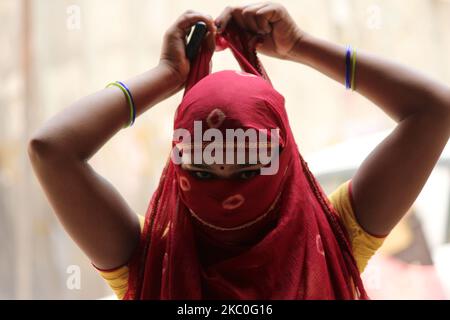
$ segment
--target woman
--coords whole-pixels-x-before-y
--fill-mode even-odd
[[[184,13],[166,33],[159,65],[143,74],[82,99],[56,116],[35,133],[29,144],[29,154],[36,174],[61,222],[121,299],[367,299],[359,274],[387,235],[413,203],[430,174],[450,136],[450,88],[396,64],[363,52],[355,53],[306,33],[297,26],[284,7],[273,3],[259,3],[226,8],[214,22],[210,16],[191,11]],[[263,163],[210,164],[168,161],[145,217],[136,215],[112,186],[88,165],[89,158],[122,127],[134,121],[133,107],[138,116],[162,100],[179,91],[184,86],[186,91],[175,118],[174,128],[193,133],[194,121],[199,121],[205,127],[223,132],[227,129],[279,129],[279,166],[275,174],[262,175]],[[353,177],[327,198],[298,152],[284,109],[284,98],[274,89],[254,50],[263,54],[308,65],[335,80],[345,79],[347,88],[352,88],[372,101],[397,122],[396,128],[366,159]],[[196,21],[203,21],[208,29],[206,40],[192,65],[185,56],[185,39],[187,31]],[[242,72],[222,71],[210,75],[210,58],[216,49],[230,48],[242,68]],[[173,145],[188,155],[192,146],[180,140]],[[248,155],[252,146],[245,145],[244,151]]]

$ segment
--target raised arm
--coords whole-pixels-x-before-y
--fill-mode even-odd
[[[392,61],[358,50],[356,73],[356,91],[371,100],[398,123],[393,132],[380,143],[363,162],[352,179],[352,190],[356,215],[359,222],[367,231],[376,235],[386,235],[393,228],[414,202],[435,166],[450,136],[450,88],[446,85]],[[306,64],[340,82],[345,74],[345,55],[346,49],[342,46],[331,43],[305,34],[291,52],[293,60]]]
[[[450,136],[450,91],[449,87],[397,63],[358,50],[356,73],[356,91],[372,101],[398,123],[395,129],[365,160],[352,179],[352,186],[356,218],[365,230],[376,235],[387,235],[413,203],[424,185],[444,148]],[[226,8],[216,20],[217,24],[224,26],[231,17],[241,26],[256,33],[264,34],[265,42],[258,48],[259,52],[275,57],[294,61],[308,65],[335,80],[344,84],[346,47],[317,38],[306,33],[299,28],[283,6],[271,2]]]
[[[35,173],[49,201],[62,224],[70,235],[98,268],[105,269],[115,268],[127,262],[136,245],[140,231],[137,217],[114,187],[104,178],[95,172],[87,161],[130,120],[129,109],[124,93],[118,87],[110,87],[78,100],[45,123],[31,138],[28,147],[29,156]],[[125,82],[132,93],[138,116],[154,105],[177,92],[181,89],[189,71],[189,62],[185,56],[185,37],[189,27],[199,20],[205,22],[211,32],[215,27],[210,17],[196,12],[188,11],[180,17],[165,34],[160,62],[156,67]],[[212,33],[207,38],[213,39]]]

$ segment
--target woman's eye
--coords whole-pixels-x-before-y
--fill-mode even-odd
[[[260,174],[260,170],[259,169],[257,170],[252,170],[244,171],[239,174],[239,178],[242,179],[247,180],[252,178]]]
[[[203,171],[197,171],[193,172],[194,177],[195,177],[202,180],[212,179],[213,177],[213,175],[211,173]]]

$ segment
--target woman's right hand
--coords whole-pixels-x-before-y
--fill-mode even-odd
[[[225,29],[228,22],[231,18],[242,28],[249,31],[263,36],[264,42],[256,47],[258,51],[266,55],[282,59],[288,59],[290,53],[299,42],[301,41],[305,34],[297,25],[285,8],[280,4],[267,2],[248,5],[229,7],[225,8],[219,16],[215,20],[219,33]]]
[[[212,17],[201,13],[190,10],[188,10],[183,14],[182,14],[170,28],[166,32],[164,36],[162,49],[159,64],[169,69],[178,80],[178,85],[182,86],[185,82],[189,73],[190,67],[190,62],[185,53],[186,44],[186,38],[193,25],[202,20],[207,26],[208,33],[206,35],[210,50],[215,51],[215,35],[217,30]]]

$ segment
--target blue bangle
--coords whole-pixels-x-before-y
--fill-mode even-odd
[[[351,87],[351,57],[352,49],[350,45],[348,45],[346,49],[346,62],[345,81],[346,89],[350,89]]]
[[[122,82],[120,81],[115,81],[119,84],[127,91],[130,97],[132,106],[132,118],[129,126],[132,126],[134,124],[136,115],[136,109],[132,94],[128,87]]]

